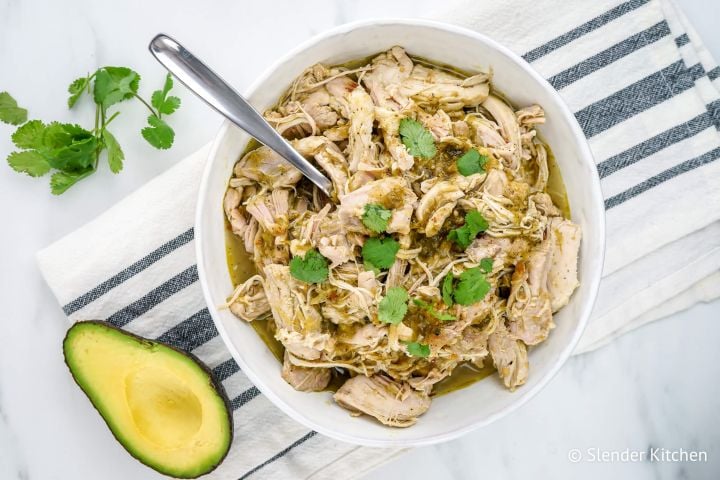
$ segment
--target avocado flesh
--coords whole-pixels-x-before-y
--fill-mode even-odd
[[[65,360],[76,382],[86,394],[118,440],[129,453],[148,466],[164,474],[180,478],[194,478],[213,470],[227,454],[232,438],[232,424],[227,399],[221,386],[215,384],[208,370],[193,357],[162,343],[146,340],[118,329],[104,322],[89,321],[76,323],[68,332],[63,344]]]

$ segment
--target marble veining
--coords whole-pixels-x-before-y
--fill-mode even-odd
[[[720,301],[700,306],[632,332],[598,351],[572,358],[545,390],[513,415],[448,444],[415,449],[365,477],[418,480],[500,478],[507,480],[533,478],[715,479],[720,471],[720,395],[718,350]],[[183,107],[172,120],[178,134],[174,149],[163,153],[151,150],[137,134],[146,114],[139,105],[128,105],[113,126],[127,156],[125,170],[116,177],[105,169],[58,199],[50,195],[46,181],[22,177],[0,165],[0,206],[2,213],[0,296],[3,307],[0,353],[0,479],[165,479],[130,458],[114,439],[74,383],[62,361],[61,342],[68,324],[35,266],[34,252],[88,221],[211,139],[221,120],[187,92],[182,92]],[[0,91],[8,90],[37,118],[90,124],[92,113],[87,104],[70,113],[65,107],[66,87],[75,78],[101,65],[129,65],[143,74],[141,89],[147,93],[160,86],[164,73],[145,50],[148,40],[160,30],[176,36],[242,90],[278,56],[315,33],[347,21],[382,16],[407,17],[426,16],[441,5],[435,0],[296,1],[280,0],[262,2],[169,0],[116,2],[84,0],[0,0]],[[576,448],[586,455],[588,449],[647,451],[658,448],[708,451],[707,463],[570,461],[569,452]],[[720,8],[698,0],[681,2],[716,57],[720,59],[720,42],[711,19],[720,16]],[[4,158],[11,151],[10,128],[0,124],[0,156]]]

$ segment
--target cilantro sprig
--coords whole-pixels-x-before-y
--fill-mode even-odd
[[[407,353],[411,356],[423,358],[427,358],[430,354],[430,349],[429,345],[421,343],[415,342],[408,342],[404,345],[406,345]]]
[[[437,310],[430,304],[420,299],[417,298],[413,299],[413,303],[422,309],[426,311],[432,316],[441,321],[452,321],[456,320],[456,317],[446,312],[442,312]]]
[[[428,159],[434,157],[437,151],[432,134],[418,121],[408,118],[403,118],[400,122],[399,127],[399,131],[402,143],[404,144],[410,154],[414,156]]]
[[[462,272],[458,278],[454,278],[452,274],[448,274],[443,281],[442,286],[443,301],[449,306],[455,303],[465,306],[471,305],[484,299],[487,294],[490,290],[491,286],[480,267],[473,267]]]
[[[118,173],[123,169],[124,154],[119,143],[108,127],[121,112],[110,112],[111,107],[130,99],[137,99],[149,109],[151,114],[148,120],[148,126],[141,130],[142,136],[154,147],[160,149],[171,148],[175,133],[162,117],[174,113],[180,105],[180,98],[168,94],[173,86],[171,75],[167,75],[163,88],[152,93],[150,105],[138,93],[141,76],[129,68],[108,66],[73,81],[68,88],[68,107],[72,109],[85,94],[91,97],[95,105],[94,127],[90,130],[71,123],[51,122],[47,124],[39,120],[27,120],[27,110],[18,106],[16,101],[6,92],[0,93],[0,121],[18,126],[11,139],[18,150],[7,156],[8,165],[16,171],[36,178],[52,172],[50,182],[52,194],[61,194],[81,180],[96,172],[104,152],[112,173]]]
[[[470,149],[457,159],[456,164],[459,173],[466,177],[477,173],[481,173],[485,171],[485,165],[488,161],[488,157],[479,153],[476,149]]]
[[[149,126],[142,129],[141,134],[149,143],[159,149],[167,149],[171,147],[173,143],[175,134],[172,128],[162,119],[164,115],[171,115],[180,107],[181,101],[177,96],[169,96],[168,94],[173,87],[173,81],[171,75],[168,73],[162,90],[156,90],[152,95],[151,100],[151,104],[156,110],[149,107],[151,114],[148,118],[148,122]]]
[[[12,136],[13,143],[21,150],[11,153],[7,158],[8,163],[15,171],[25,173],[34,177],[39,177],[55,170],[50,182],[52,194],[61,194],[77,182],[93,173],[96,169],[101,141],[94,133],[77,125],[54,122],[47,125],[38,120],[32,120],[20,126]]]
[[[400,248],[399,243],[391,237],[387,236],[383,237],[371,237],[366,240],[362,248],[362,254],[364,262],[374,269],[388,269],[393,265],[396,255]]]
[[[408,293],[403,287],[393,287],[388,289],[387,294],[380,300],[378,307],[378,318],[381,322],[388,323],[395,325],[399,324],[403,320],[408,308]]]
[[[366,204],[363,212],[362,219],[363,224],[370,230],[377,233],[384,233],[387,229],[389,220],[392,216],[392,212],[379,204],[374,204]]]
[[[448,235],[448,240],[453,241],[464,250],[469,246],[478,234],[488,229],[489,225],[487,221],[479,211],[469,211],[465,217],[465,224],[458,228],[451,230]]]
[[[493,264],[494,262],[492,258],[483,258],[480,262],[479,267],[482,272],[487,274],[491,272],[493,268]]]
[[[294,256],[290,261],[289,265],[291,275],[298,280],[308,283],[320,283],[326,280],[329,274],[328,260],[315,249],[307,251],[304,257]]]

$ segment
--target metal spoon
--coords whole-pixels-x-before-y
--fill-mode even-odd
[[[330,180],[291,146],[242,96],[194,55],[173,39],[163,34],[159,34],[149,43],[149,49],[155,58],[182,83],[215,110],[260,142],[273,150],[299,170],[311,181],[329,196],[333,185]]]

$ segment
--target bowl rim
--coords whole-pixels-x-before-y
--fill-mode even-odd
[[[378,26],[426,27],[473,38],[500,52],[520,67],[556,100],[562,114],[566,117],[580,154],[579,162],[590,162],[592,175],[587,186],[591,191],[591,197],[598,199],[589,206],[598,220],[597,259],[599,266],[595,277],[583,280],[589,283],[588,297],[582,306],[575,330],[570,340],[562,349],[554,362],[532,387],[524,391],[504,408],[476,422],[451,430],[414,439],[368,438],[328,428],[315,422],[276,393],[247,365],[242,356],[231,340],[220,319],[217,307],[213,304],[202,253],[204,249],[202,222],[205,200],[213,166],[228,130],[236,127],[228,120],[224,121],[212,143],[199,188],[194,222],[195,232],[195,251],[200,285],[214,324],[226,347],[249,380],[277,407],[294,420],[317,432],[340,441],[372,447],[403,447],[431,445],[452,440],[489,424],[515,411],[529,401],[552,380],[566,362],[583,334],[596,301],[603,268],[606,245],[605,211],[599,177],[588,141],[572,112],[557,91],[524,59],[492,38],[468,28],[440,21],[424,19],[398,18],[364,19],[346,23],[324,31],[302,42],[272,63],[243,93],[248,96],[258,90],[280,65],[309,48],[331,37],[342,35],[360,28]]]

